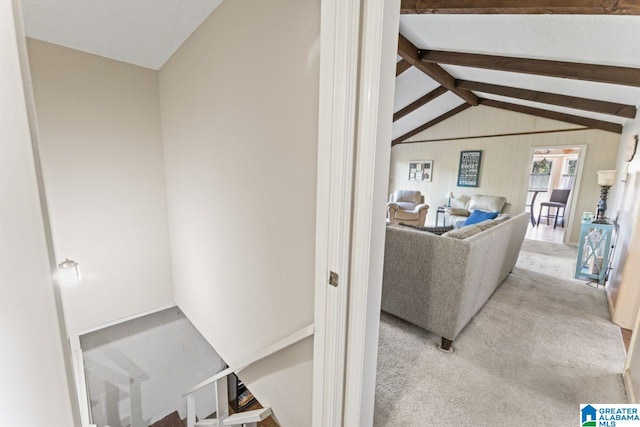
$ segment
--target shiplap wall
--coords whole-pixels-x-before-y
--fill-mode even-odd
[[[600,192],[597,182],[596,170],[615,168],[620,135],[598,130],[582,130],[578,131],[472,139],[458,139],[436,142],[426,142],[397,145],[392,149],[389,194],[397,189],[416,189],[421,191],[430,207],[426,224],[435,224],[436,209],[438,205],[446,204],[445,194],[451,190],[457,198],[462,195],[486,194],[505,196],[512,204],[511,213],[524,212],[527,197],[526,186],[528,174],[531,147],[571,146],[586,145],[586,149],[581,186],[576,201],[576,213],[580,215],[584,211],[594,211]],[[575,129],[580,126],[482,106],[467,110],[413,137],[410,141],[528,132]],[[463,150],[483,150],[482,156],[479,188],[456,187],[460,152]],[[433,177],[431,182],[408,181],[408,164],[409,160],[433,160]],[[574,221],[569,240],[576,243],[579,239],[579,221]]]

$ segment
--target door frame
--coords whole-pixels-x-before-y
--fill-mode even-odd
[[[319,113],[316,245],[314,359],[312,424],[318,427],[328,425],[372,425],[373,413],[385,227],[385,206],[388,178],[400,0],[321,0],[320,106]],[[328,285],[330,271],[338,273],[338,287]]]
[[[576,171],[576,177],[570,196],[569,203],[570,205],[569,218],[563,230],[563,244],[570,245],[571,231],[573,227],[577,205],[575,202],[579,193],[580,189],[587,148],[588,148],[587,144],[573,144],[567,145],[534,146],[530,147],[530,151],[527,166],[527,177],[529,176],[531,167],[536,150],[554,149],[575,148],[581,149],[578,158],[578,167]],[[524,193],[527,194],[529,186],[529,180],[525,178],[525,184]],[[525,197],[525,206],[526,204],[526,195]],[[533,206],[531,208],[533,211]]]

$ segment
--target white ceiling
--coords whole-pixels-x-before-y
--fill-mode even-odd
[[[612,65],[640,68],[640,16],[566,15],[401,15],[400,32],[419,48]],[[152,69],[158,70],[223,0],[22,0],[26,32],[30,37]],[[640,88],[457,66],[442,65],[455,78],[634,105],[640,104]],[[451,93],[447,93],[394,123],[393,138],[398,137],[462,104],[462,100]],[[397,78],[394,111],[399,110],[440,85],[415,68],[410,68]],[[624,124],[627,120],[618,117],[579,111],[566,108],[477,93],[483,97]]]
[[[21,0],[27,36],[82,51],[156,70],[160,68],[182,44],[223,0]]]
[[[442,114],[455,108],[466,102],[451,92],[447,92],[411,113],[403,117],[394,123],[392,130],[392,138],[394,139],[411,131],[436,118]]]
[[[640,16],[568,15],[430,15],[401,15],[400,32],[420,49],[441,50],[538,59],[543,59],[640,68]],[[640,104],[640,88],[533,75],[457,66],[442,65],[455,79],[476,81],[593,99],[622,103],[636,106]],[[418,70],[411,68],[396,79],[395,112],[438,86],[432,79],[419,76]],[[456,103],[437,102],[443,95],[395,123],[393,129],[393,138],[398,137],[410,131],[408,123],[415,124],[414,128],[426,123],[417,117],[435,118],[454,108]],[[481,97],[624,124],[628,119],[476,92]]]

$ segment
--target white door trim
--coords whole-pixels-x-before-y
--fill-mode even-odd
[[[373,426],[373,410],[375,398],[375,378],[376,374],[386,223],[386,206],[389,178],[398,34],[399,30],[400,0],[363,0],[363,6],[361,58],[357,132],[351,263],[345,393],[344,426]]]
[[[312,422],[317,427],[342,425],[346,347],[348,288],[351,235],[351,206],[353,187],[355,131],[356,124],[358,63],[360,28],[360,0],[321,0],[321,35],[317,192],[315,298],[315,315],[313,395],[313,407]],[[339,275],[339,285],[335,287],[328,285],[329,269]]]
[[[636,345],[638,330],[640,327],[640,309],[636,317],[635,322],[627,356],[625,362],[623,373],[623,381],[629,404],[636,404],[637,402],[636,398],[637,390],[634,390],[632,378],[631,379],[632,374],[631,369],[632,361],[635,356],[636,349]]]
[[[578,158],[578,168],[576,172],[576,179],[570,195],[570,206],[569,219],[564,228],[563,240],[563,244],[570,245],[571,232],[576,217],[575,212],[577,208],[577,203],[575,203],[580,190],[583,169],[586,157],[587,144],[572,144],[570,145],[535,146],[530,147],[529,160],[527,164],[527,177],[530,173],[530,169],[536,150],[554,149],[573,148],[579,148],[580,152]],[[527,193],[529,186],[529,180],[526,178],[524,193]]]
[[[385,218],[384,210],[388,180],[400,0],[322,0],[321,27],[320,95],[316,245],[316,270],[313,411],[313,426],[372,425],[384,246]],[[328,286],[328,270],[339,273],[338,288]]]

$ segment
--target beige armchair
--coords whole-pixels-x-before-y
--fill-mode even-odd
[[[511,205],[505,197],[499,196],[479,195],[475,195],[465,203],[463,207],[454,207],[446,208],[445,213],[445,221],[447,225],[458,226],[467,219],[474,210],[493,212],[497,211],[504,214],[509,212]],[[451,205],[454,205],[453,200]]]
[[[419,191],[405,190],[397,190],[390,196],[390,200],[387,206],[389,222],[395,224],[400,222],[411,225],[424,226],[429,206],[424,203],[424,197]]]

